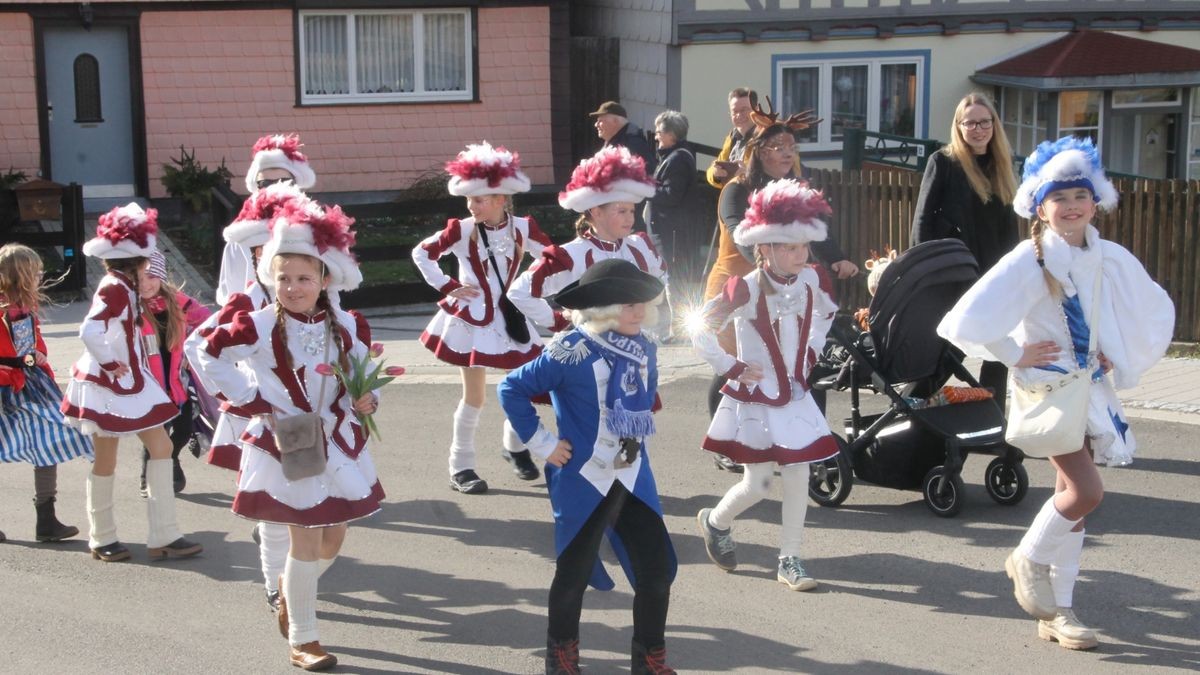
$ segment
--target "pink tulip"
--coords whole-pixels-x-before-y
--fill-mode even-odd
[[[383,354],[384,350],[384,344],[377,342],[371,345],[369,351],[369,355],[373,358],[377,358]]]
[[[329,376],[334,375],[334,369],[330,364],[326,363],[322,363],[315,366],[315,371],[319,374],[323,376]]]
[[[397,377],[403,375],[406,371],[403,366],[388,366],[384,371],[387,376]]]

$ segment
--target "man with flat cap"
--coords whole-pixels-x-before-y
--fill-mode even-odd
[[[625,108],[616,101],[604,101],[597,110],[588,114],[595,119],[594,125],[598,135],[604,142],[604,146],[618,146],[625,147],[632,153],[641,157],[645,161],[647,175],[653,175],[657,164],[655,149],[643,132],[641,128],[629,121]]]

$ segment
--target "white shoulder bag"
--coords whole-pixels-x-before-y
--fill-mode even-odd
[[[1031,457],[1044,458],[1075,452],[1083,447],[1086,433],[1092,369],[1091,356],[1095,351],[1098,331],[1095,322],[1100,302],[1101,270],[1097,269],[1090,315],[1088,322],[1089,331],[1088,364],[1054,382],[1022,387],[1014,378],[1007,418],[1006,441]]]

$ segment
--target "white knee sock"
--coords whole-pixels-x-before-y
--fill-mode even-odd
[[[86,486],[87,506],[89,522],[89,548],[98,548],[118,541],[117,532],[113,509],[113,494],[115,475],[99,476],[89,472]]]
[[[510,453],[516,453],[524,451],[526,449],[519,436],[508,420],[506,419],[503,426],[503,448]]]
[[[743,479],[727,491],[716,507],[714,507],[709,516],[709,524],[716,529],[723,530],[730,529],[735,518],[762,499],[768,494],[773,477],[775,464],[771,462],[745,464]]]
[[[318,640],[316,611],[317,585],[319,574],[319,563],[315,561],[303,561],[297,560],[289,555],[286,561],[283,581],[289,619],[288,636],[291,645],[298,646]]]
[[[156,547],[168,545],[181,537],[176,518],[172,471],[172,459],[151,459],[147,461],[146,479],[148,496],[146,504],[149,527],[146,543],[148,547]]]
[[[284,573],[290,545],[289,526],[275,523],[260,522],[258,526],[260,545],[260,561],[265,587],[269,591],[278,591],[278,580],[280,575]]]
[[[479,421],[481,409],[471,406],[460,400],[454,414],[453,434],[450,451],[449,468],[451,475],[466,470],[476,468],[476,459],[475,436]]]
[[[1061,608],[1071,608],[1073,601],[1073,590],[1080,567],[1080,560],[1084,539],[1085,530],[1069,532],[1065,537],[1050,567],[1050,582],[1054,593],[1057,606]]]
[[[1052,563],[1064,538],[1079,521],[1067,519],[1060,514],[1054,504],[1053,495],[1043,506],[1028,529],[1018,547],[1018,551],[1034,563],[1048,565]]]
[[[808,486],[810,473],[808,463],[799,463],[781,467],[781,474],[783,494],[782,503],[782,526],[780,552],[780,557],[799,556],[803,540],[804,526],[808,504]]]
[[[322,558],[317,561],[319,566],[318,577],[320,577],[333,565],[337,558],[336,554],[334,557],[327,559]]]

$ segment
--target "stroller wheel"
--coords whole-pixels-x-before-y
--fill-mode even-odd
[[[1019,463],[1009,463],[1001,456],[988,463],[985,474],[985,485],[988,495],[997,503],[1003,505],[1014,505],[1020,502],[1026,494],[1029,484],[1027,472],[1023,465]]]
[[[818,505],[834,507],[839,505],[849,496],[853,483],[853,471],[847,454],[845,441],[839,436],[834,434],[839,450],[837,455],[822,462],[815,462],[810,465],[809,495]]]
[[[940,465],[931,469],[923,479],[923,493],[925,504],[936,516],[948,518],[956,516],[961,510],[964,491],[964,484],[962,478],[957,474],[942,480],[945,472],[944,466]]]

